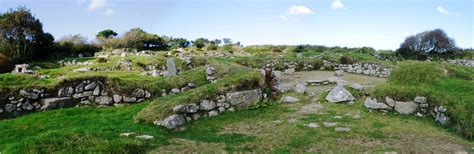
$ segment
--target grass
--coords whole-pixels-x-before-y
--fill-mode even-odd
[[[424,96],[428,98],[428,102],[431,110],[438,105],[442,105],[448,108],[448,113],[453,123],[447,127],[450,130],[463,134],[463,136],[470,140],[474,139],[474,104],[472,103],[474,100],[474,81],[469,79],[474,69],[460,66],[427,62],[404,62],[399,65],[390,78],[388,83],[376,87],[374,93],[378,98],[383,100],[384,96],[389,96],[397,100],[404,101],[410,101],[417,96]],[[443,71],[443,67],[448,69],[445,75]]]

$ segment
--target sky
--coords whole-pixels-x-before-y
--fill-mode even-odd
[[[454,38],[458,46],[464,48],[474,48],[474,0],[0,0],[0,12],[20,6],[26,6],[43,24],[44,31],[51,33],[57,39],[69,34],[80,34],[92,40],[99,31],[106,29],[112,29],[121,35],[132,28],[139,27],[150,33],[169,36],[186,38],[191,40],[201,37],[212,39],[231,38],[234,42],[239,41],[244,45],[252,45],[271,44],[288,45],[309,44],[331,46],[356,47],[368,46],[378,49],[397,49],[405,37],[421,32],[438,28],[443,29],[450,37]]]

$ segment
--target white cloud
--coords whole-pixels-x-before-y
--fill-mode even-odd
[[[341,0],[335,0],[335,1],[331,3],[331,8],[335,10],[340,9],[345,9],[345,7],[343,3],[342,4]]]
[[[457,12],[448,11],[447,9],[441,6],[436,7],[436,10],[440,13],[444,15],[451,15],[458,16],[458,17],[462,15],[461,13]]]
[[[91,2],[88,7],[89,10],[96,10],[104,8],[108,5],[107,2],[107,0],[91,0]]]
[[[300,14],[305,15],[312,14],[313,12],[312,10],[307,7],[300,5],[295,5],[291,6],[285,14],[290,15],[298,15]]]
[[[115,11],[112,9],[108,8],[105,12],[105,15],[108,16],[115,14]]]

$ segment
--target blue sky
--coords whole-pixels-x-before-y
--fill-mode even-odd
[[[57,38],[70,34],[80,34],[92,39],[99,30],[112,29],[120,34],[132,28],[139,27],[150,33],[192,39],[203,37],[212,39],[217,38],[231,38],[245,45],[264,44],[311,44],[331,46],[343,46],[352,47],[369,46],[378,49],[396,49],[406,36],[427,30],[438,28],[445,30],[449,36],[455,39],[458,46],[465,48],[474,47],[474,0],[0,0],[0,12],[19,6],[26,6],[43,22],[44,30],[51,33]]]

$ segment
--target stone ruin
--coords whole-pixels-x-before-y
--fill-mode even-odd
[[[29,65],[27,64],[17,64],[13,70],[12,73],[16,73],[29,74],[34,74],[35,72],[31,70],[28,70]]]

